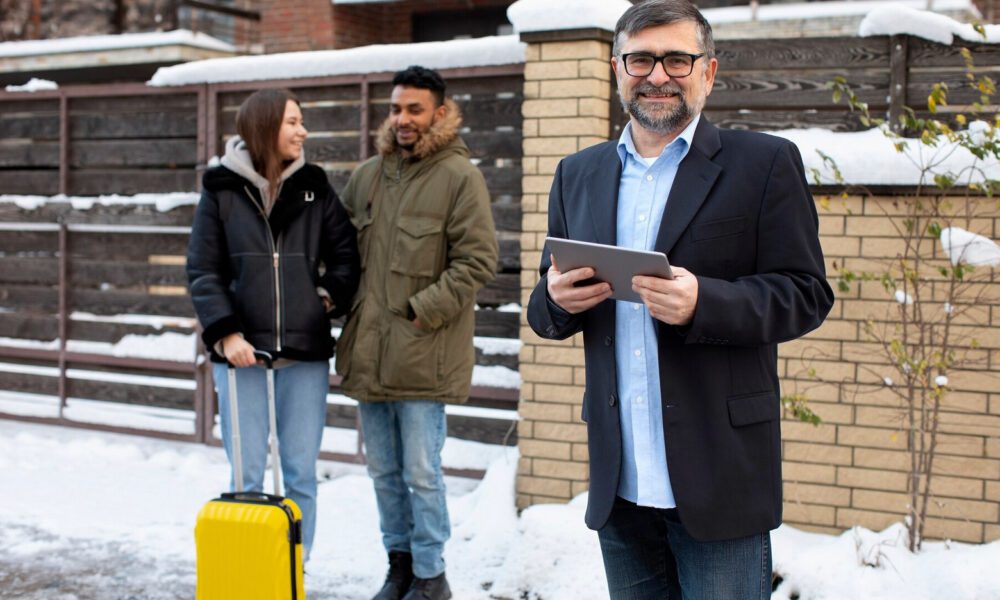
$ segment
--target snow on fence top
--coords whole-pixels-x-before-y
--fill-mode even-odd
[[[107,206],[118,205],[154,205],[159,212],[166,212],[181,206],[196,205],[200,197],[199,193],[191,192],[171,192],[167,193],[144,193],[131,196],[121,196],[116,194],[96,196],[74,196],[58,195],[54,196],[8,195],[0,194],[0,203],[12,203],[24,210],[34,210],[50,203],[70,203],[75,210],[89,210],[95,205]]]
[[[922,38],[945,45],[952,45],[955,36],[970,42],[1000,43],[1000,25],[984,25],[985,38],[969,24],[958,22],[946,16],[895,4],[876,8],[869,12],[859,27],[859,36],[864,37],[886,35],[906,34]]]
[[[153,86],[175,86],[192,84],[335,76],[339,75],[398,71],[414,64],[437,69],[524,63],[526,46],[516,36],[508,35],[472,39],[406,44],[376,45],[338,50],[295,52],[269,55],[211,59],[192,62],[159,69],[148,83]]]
[[[58,89],[58,84],[53,81],[32,77],[24,85],[8,85],[5,87],[5,91],[10,92],[29,92],[54,90]]]
[[[832,172],[823,161],[820,151],[834,160],[846,184],[867,185],[917,185],[920,181],[920,170],[908,156],[895,150],[894,141],[889,139],[878,129],[856,132],[833,132],[822,129],[775,130],[769,133],[789,140],[796,144],[802,156],[810,184],[815,183],[811,173],[813,168],[821,174],[820,184],[838,184]],[[936,148],[922,145],[919,139],[903,140],[912,156],[924,158],[919,163],[935,164],[934,173],[952,172],[959,175],[958,185],[973,181],[979,183],[984,181],[984,176],[994,180],[1000,178],[1000,166],[994,161],[979,161],[966,149],[950,142],[940,142]],[[986,127],[982,122],[972,122],[969,129]],[[933,185],[932,175],[925,174],[925,184]],[[970,172],[968,167],[976,163],[980,171]]]
[[[759,21],[794,20],[808,20],[837,17],[863,16],[874,10],[889,9],[895,11],[902,7],[917,10],[928,6],[927,0],[906,0],[886,1],[885,0],[836,1],[765,4],[758,6],[755,19]],[[721,24],[747,22],[754,20],[754,16],[750,6],[734,6],[730,7],[706,9],[701,12],[713,26]],[[974,16],[980,14],[971,0],[934,0],[932,9],[936,12],[953,12],[966,11]]]
[[[90,52],[174,45],[184,45],[213,50],[232,52],[236,51],[234,46],[203,33],[180,29],[175,31],[76,37],[59,39],[22,41],[0,43],[0,57],[6,58],[79,52]]]
[[[614,31],[617,20],[631,5],[627,0],[519,0],[507,8],[507,15],[515,30],[520,33],[528,32],[598,28],[610,31]]]
[[[507,15],[517,32],[547,31],[590,28],[594,27],[614,31],[618,18],[632,5],[625,0],[519,0],[508,8]],[[895,14],[903,7],[911,14],[928,5],[927,0],[867,1],[839,1],[768,4],[758,6],[755,14],[749,5],[706,9],[701,12],[712,25],[756,21],[803,20],[865,15],[875,10]],[[934,0],[933,11],[965,11],[973,15],[980,15],[972,0]],[[860,35],[890,35],[894,33],[907,33],[927,37],[915,32],[924,30],[918,18],[909,18],[892,24],[898,27],[912,26],[913,31],[900,30],[889,33],[873,33]],[[945,20],[972,31],[970,26],[957,23],[941,15],[925,13]],[[950,40],[941,43],[950,44]]]

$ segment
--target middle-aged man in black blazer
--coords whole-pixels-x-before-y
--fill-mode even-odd
[[[591,486],[585,522],[599,534],[612,599],[709,599],[770,598],[771,586],[770,531],[781,523],[782,500],[777,345],[818,328],[833,304],[818,236],[818,219],[797,147],[782,139],[758,133],[719,130],[700,115],[718,68],[710,24],[687,0],[646,0],[628,9],[616,25],[613,66],[623,107],[631,117],[620,139],[595,146],[563,159],[556,171],[550,194],[549,236],[666,252],[676,278],[634,277],[632,283],[643,304],[612,300],[609,283],[593,282],[590,267],[561,272],[547,249],[543,254],[540,279],[528,303],[528,322],[544,338],[564,339],[583,331],[587,376],[582,418],[588,423]]]

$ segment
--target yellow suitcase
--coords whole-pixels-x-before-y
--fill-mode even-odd
[[[233,419],[232,430],[233,463],[236,492],[223,494],[205,505],[199,512],[195,528],[196,558],[196,600],[305,600],[301,519],[301,510],[292,500],[275,495],[243,491],[240,442],[238,419]],[[270,428],[269,440],[274,476],[274,490],[280,494],[281,484],[275,421],[273,367],[270,355],[258,351],[258,356],[266,363]],[[234,368],[229,367],[229,386],[230,414],[238,416]]]

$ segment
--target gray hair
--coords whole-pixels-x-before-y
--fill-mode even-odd
[[[708,59],[715,58],[715,47],[711,25],[694,5],[687,0],[642,0],[628,9],[617,22],[614,34],[614,55],[619,57],[624,37],[633,35],[647,28],[687,21],[696,23],[700,47]]]

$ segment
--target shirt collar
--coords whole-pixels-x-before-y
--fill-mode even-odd
[[[626,157],[631,155],[634,160],[639,158],[631,133],[632,129],[630,120],[624,128],[618,142],[617,149],[618,154],[623,167],[624,168],[626,164]],[[699,113],[671,143],[666,146],[660,156],[662,156],[677,144],[679,140],[683,140],[684,144],[679,155],[681,159],[685,156],[691,145],[695,131],[700,120],[701,114]]]

